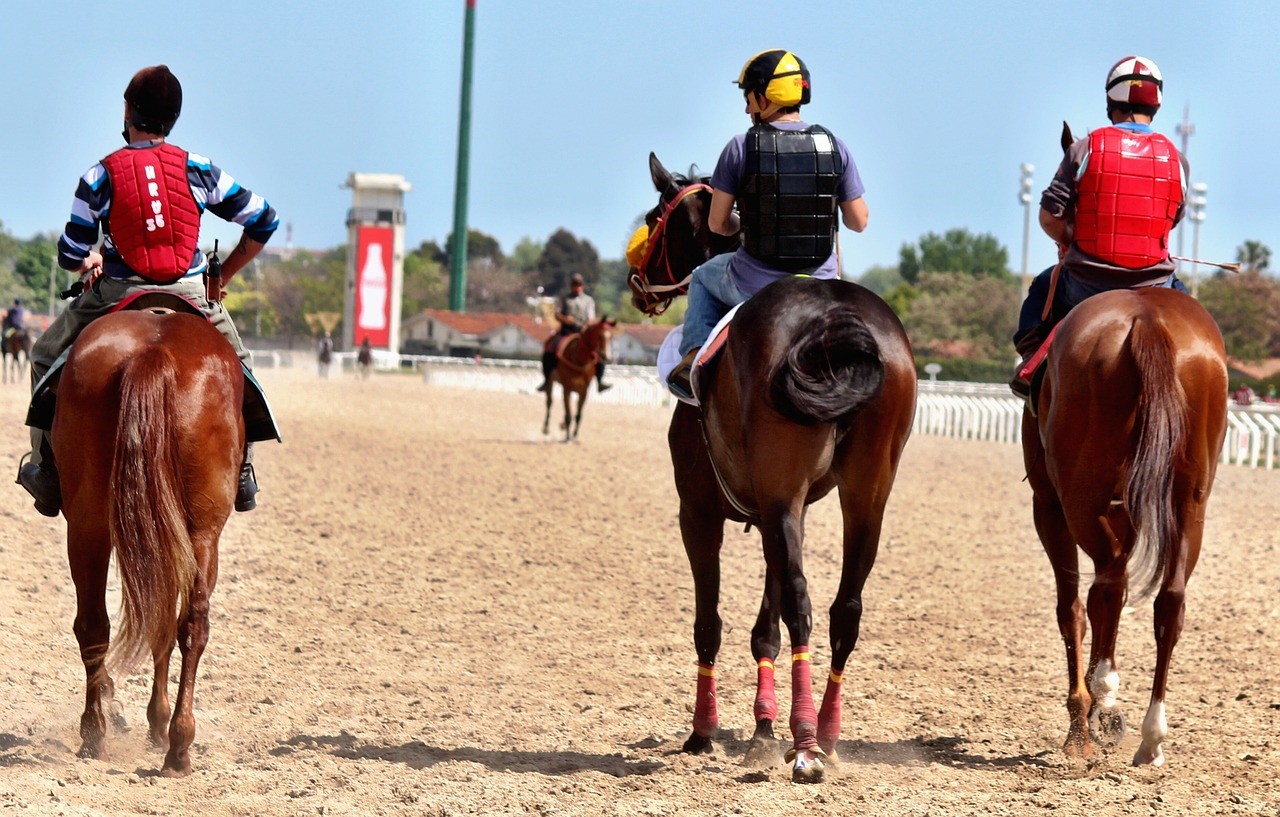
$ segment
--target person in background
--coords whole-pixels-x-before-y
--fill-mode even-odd
[[[560,296],[557,300],[555,317],[559,324],[559,329],[545,345],[541,362],[544,375],[543,383],[535,390],[544,393],[549,387],[551,375],[557,364],[556,350],[562,338],[582,331],[587,324],[595,320],[596,310],[594,299],[585,292],[585,283],[582,274],[574,273],[570,279],[569,292]],[[596,376],[599,393],[606,391],[613,386],[604,382],[605,360],[601,359],[597,363]]]

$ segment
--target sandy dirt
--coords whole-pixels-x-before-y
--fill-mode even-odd
[[[722,614],[727,628],[719,664],[722,735],[712,756],[681,755],[693,700],[692,586],[678,534],[663,409],[589,404],[579,444],[544,442],[540,396],[442,390],[411,376],[319,379],[302,367],[261,373],[283,423],[285,446],[260,446],[260,508],[231,519],[223,536],[211,636],[196,690],[195,773],[178,781],[157,776],[162,757],[145,747],[146,674],[116,680],[131,731],[113,733],[106,762],[76,758],[83,678],[72,630],[74,598],[66,566],[63,522],[38,516],[19,486],[0,493],[0,814],[211,815],[659,815],[1280,814],[1280,692],[1274,670],[1280,663],[1280,474],[1226,466],[1219,472],[1202,561],[1191,583],[1187,621],[1170,680],[1168,764],[1161,769],[1130,767],[1154,662],[1149,603],[1127,613],[1120,632],[1120,700],[1132,728],[1120,747],[1087,765],[1064,758],[1066,666],[1054,619],[1050,570],[1035,537],[1016,447],[918,436],[909,442],[886,519],[880,555],[866,590],[862,637],[846,674],[841,762],[822,786],[794,786],[784,765],[758,772],[742,766],[755,686],[748,639],[764,577],[757,535],[726,534]],[[810,513],[806,565],[815,607],[815,678],[826,674],[826,615],[838,576],[839,507],[829,498]],[[24,388],[0,392],[0,424],[9,429],[0,462],[15,464],[23,448]],[[779,674],[783,732],[790,684]]]

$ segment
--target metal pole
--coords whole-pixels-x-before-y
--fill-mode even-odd
[[[1031,209],[1031,193],[1033,165],[1023,163],[1020,168],[1022,176],[1019,199],[1024,207],[1024,222],[1021,273],[1021,293],[1024,301],[1028,293],[1030,285],[1029,264],[1029,244]]]
[[[1195,183],[1190,186],[1190,217],[1193,222],[1193,257],[1199,259],[1199,246],[1200,226],[1205,217],[1204,212],[1206,201],[1207,184],[1203,183]],[[1191,291],[1192,297],[1198,297],[1198,288],[1200,276],[1199,267],[1195,266],[1193,270],[1193,277]]]
[[[451,264],[449,305],[452,311],[465,312],[466,265],[467,261],[467,206],[472,74],[474,34],[474,19],[476,0],[466,0],[459,133],[452,246],[450,250]]]
[[[1180,149],[1183,156],[1187,156],[1189,136],[1194,135],[1195,129],[1189,118],[1189,102],[1184,108],[1183,121],[1176,126],[1176,131],[1180,136]],[[1180,222],[1177,229],[1177,252],[1179,256],[1183,255],[1183,223]],[[1176,262],[1175,274],[1181,270],[1181,262]]]

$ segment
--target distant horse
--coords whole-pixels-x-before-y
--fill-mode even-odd
[[[60,478],[71,571],[78,597],[74,629],[86,671],[87,698],[81,721],[81,757],[104,758],[107,714],[115,688],[107,669],[122,669],[146,653],[154,664],[154,681],[147,711],[152,745],[167,749],[162,772],[171,777],[191,772],[190,749],[195,733],[193,698],[197,667],[208,640],[210,599],[217,576],[219,536],[233,507],[245,438],[242,410],[244,383],[240,361],[223,336],[204,317],[125,310],[99,318],[79,336],[62,373],[51,438]],[[122,621],[113,644],[105,596],[109,560],[114,550],[122,584]],[[183,657],[175,709],[171,723],[168,684],[170,656],[176,642]]]
[[[28,364],[34,340],[30,331],[24,328],[15,329],[0,342],[0,367],[3,371],[3,383],[19,382]]]
[[[596,376],[597,364],[611,356],[611,340],[616,321],[605,315],[599,320],[588,324],[583,331],[558,342],[557,363],[548,380],[546,391],[546,412],[542,434],[548,434],[553,398],[553,383],[560,383],[563,392],[564,412],[563,429],[566,443],[577,438],[588,388]],[[571,397],[577,397],[575,414]]]
[[[800,783],[823,780],[823,758],[835,752],[840,729],[842,677],[859,634],[863,587],[876,557],[883,513],[914,416],[917,378],[907,336],[893,311],[869,290],[848,282],[788,277],[767,286],[739,309],[722,355],[698,373],[702,410],[681,402],[675,409],[668,436],[680,506],[680,528],[693,575],[696,602],[694,640],[699,662],[693,732],[684,745],[685,752],[709,752],[718,728],[714,666],[721,640],[719,559],[726,519],[760,527],[766,568],[764,598],[750,639],[758,670],[754,733],[746,756],[749,763],[777,762],[781,751],[772,729],[778,713],[773,671],[781,643],[779,621],[786,624],[791,644],[792,701],[790,714],[792,779]],[[696,181],[670,174],[651,153],[649,170],[661,201],[646,217],[650,240],[643,265],[632,272],[636,303],[657,312],[662,306],[646,298],[648,281],[678,283],[726,243],[708,228],[709,190],[692,188]],[[820,710],[815,710],[810,682],[811,607],[801,561],[806,507],[837,488],[843,516],[843,568],[837,596],[830,609],[831,670]]]
[[[1069,678],[1067,756],[1087,758],[1093,754],[1092,739],[1109,746],[1121,739],[1126,727],[1115,700],[1119,682],[1115,652],[1118,627],[1132,577],[1144,597],[1157,589],[1154,602],[1156,662],[1152,691],[1134,764],[1162,765],[1167,728],[1165,697],[1172,652],[1183,627],[1185,587],[1198,559],[1207,505],[1226,428],[1227,367],[1221,332],[1196,299],[1168,288],[1107,291],[1084,300],[1059,324],[1049,350],[1035,413],[1029,403],[1023,418],[1024,459],[1033,493],[1034,522],[1056,578],[1058,624],[1065,646]],[[1080,601],[1077,545],[1093,563],[1094,577],[1086,608]],[[1094,634],[1087,666],[1081,649],[1087,625]]]
[[[322,378],[328,378],[333,355],[333,351],[332,342],[327,337],[320,342],[318,349],[318,376]]]
[[[373,356],[371,347],[367,345],[362,344],[358,350],[356,360],[359,374],[362,379],[368,379],[371,375],[373,364]]]

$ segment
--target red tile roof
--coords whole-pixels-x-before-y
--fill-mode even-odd
[[[644,324],[620,324],[619,329],[626,334],[633,336],[644,346],[650,348],[657,348],[674,328],[674,325]]]

